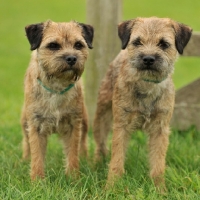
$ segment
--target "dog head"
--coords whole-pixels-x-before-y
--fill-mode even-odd
[[[192,28],[174,21],[168,18],[160,18],[152,17],[150,18],[138,18],[131,20],[126,21],[122,23],[118,26],[118,33],[120,38],[122,42],[122,49],[127,49],[131,64],[132,67],[135,68],[140,75],[141,78],[150,80],[154,80],[159,82],[168,77],[169,74],[173,73],[174,63],[178,57],[178,53],[182,55],[184,47],[187,45],[192,33]]]
[[[43,23],[33,24],[25,27],[26,34],[28,39],[31,46],[31,50],[37,50],[37,56],[39,65],[48,77],[54,77],[68,79],[72,79],[80,77],[84,69],[84,64],[87,58],[88,54],[88,48],[92,49],[93,31],[93,27],[89,25],[84,24],[73,21],[66,23],[56,23],[52,21],[47,21]]]

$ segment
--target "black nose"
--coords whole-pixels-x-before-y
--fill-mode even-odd
[[[71,66],[72,66],[76,63],[77,59],[77,57],[75,56],[66,56],[65,59],[67,63]]]
[[[144,56],[143,58],[143,62],[144,64],[150,66],[148,65],[153,65],[153,64],[155,61],[155,57],[153,56],[147,55],[149,56]]]

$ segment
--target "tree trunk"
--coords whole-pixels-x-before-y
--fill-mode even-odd
[[[104,77],[105,73],[108,68],[109,64],[114,58],[120,50],[120,41],[118,37],[117,25],[121,21],[122,9],[122,4],[121,0],[87,0],[87,23],[94,27],[94,38],[93,45],[94,49],[90,50],[88,60],[86,64],[85,75],[85,91],[86,103],[88,111],[90,126],[91,126],[93,121],[96,108],[97,97],[99,86],[103,77]]]

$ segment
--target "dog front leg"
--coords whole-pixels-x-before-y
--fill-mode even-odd
[[[155,186],[156,186],[162,190],[162,187],[165,191],[165,183],[164,179],[165,167],[165,159],[168,146],[169,142],[169,127],[163,128],[163,127],[149,134],[149,151],[150,171],[150,177],[154,180]]]
[[[64,152],[66,156],[66,174],[68,175],[72,175],[76,176],[78,175],[79,167],[79,152],[81,133],[81,120],[78,120],[73,126],[71,133],[67,133],[63,138],[64,146]]]
[[[124,172],[124,165],[126,149],[128,141],[128,134],[123,127],[118,126],[117,128],[114,123],[113,137],[112,142],[112,150],[111,161],[109,167],[109,168],[108,178],[107,185],[108,188],[110,184],[112,186],[114,183],[116,178],[121,177]]]
[[[44,134],[38,133],[37,129],[36,129],[32,127],[29,132],[29,140],[31,156],[31,179],[34,180],[38,177],[40,178],[44,178],[44,160],[46,151],[47,141],[47,136]]]

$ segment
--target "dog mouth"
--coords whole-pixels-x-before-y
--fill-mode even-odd
[[[66,73],[64,72],[69,73],[67,72],[71,73],[76,72],[81,70],[79,66],[80,65],[72,65],[74,66],[70,65],[63,65],[59,67],[58,70],[60,73]]]
[[[63,68],[61,71],[61,73],[72,71],[76,70],[71,67],[70,68],[66,67],[67,68]]]
[[[154,72],[158,72],[160,71],[156,68],[152,66],[148,66],[144,65],[146,66],[141,66],[140,65],[139,70],[144,71]]]
[[[80,77],[83,71],[83,69],[78,66],[65,66],[58,70],[59,71],[58,74],[60,76],[65,76],[63,77],[68,76],[73,77],[75,76]]]

